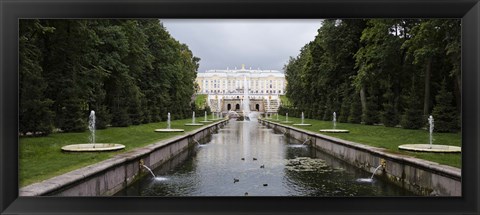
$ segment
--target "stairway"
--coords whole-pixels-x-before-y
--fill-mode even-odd
[[[275,99],[273,99],[269,101],[269,105],[267,101],[268,100],[263,100],[263,103],[265,108],[265,112],[268,113],[274,113],[278,112],[278,107],[279,109],[280,104],[279,100]]]
[[[219,112],[221,111],[219,105],[218,107],[218,103],[217,99],[210,99],[210,105],[211,105],[210,107],[212,112]]]

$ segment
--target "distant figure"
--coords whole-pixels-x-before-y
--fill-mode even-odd
[[[253,158],[253,160],[257,160],[257,158]]]
[[[243,195],[248,196],[248,192],[244,192],[246,193]]]
[[[262,165],[261,164],[260,168],[264,168],[266,166]]]
[[[241,160],[245,160],[245,158],[241,158]]]
[[[268,186],[268,184],[263,184],[263,186]]]
[[[234,183],[239,182],[239,179],[235,178],[234,179]]]

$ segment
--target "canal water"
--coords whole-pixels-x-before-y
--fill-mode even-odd
[[[313,196],[317,197],[332,196],[413,196],[413,193],[375,177],[372,183],[357,182],[357,178],[369,178],[372,174],[356,168],[340,160],[299,141],[287,138],[282,134],[278,134],[255,121],[237,121],[231,120],[225,127],[221,129],[202,144],[185,151],[168,162],[153,170],[157,178],[149,174],[116,194],[116,196]]]

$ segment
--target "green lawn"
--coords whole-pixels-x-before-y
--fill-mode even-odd
[[[357,124],[341,123],[337,123],[336,129],[345,129],[350,130],[350,133],[322,133],[322,134],[331,136],[354,142],[372,146],[384,148],[393,153],[409,155],[415,157],[455,167],[461,168],[461,153],[437,153],[411,152],[397,149],[399,145],[408,144],[429,144],[429,134],[427,130],[414,130],[398,128],[392,128],[383,126],[363,125]],[[433,132],[433,144],[461,146],[461,133],[437,133]],[[313,125],[308,127],[302,126],[293,126],[303,129],[319,133],[319,129],[329,129],[333,128],[333,123],[330,121],[325,121],[305,119],[305,124],[311,124]],[[300,123],[302,119],[288,116],[289,121],[293,121],[295,123]],[[279,116],[279,121],[285,121],[285,116]],[[292,126],[292,124],[287,124]]]
[[[21,187],[53,177],[112,157],[117,154],[154,143],[160,140],[170,138],[176,135],[180,135],[185,133],[158,133],[153,131],[155,129],[168,127],[166,122],[162,122],[126,127],[113,127],[106,129],[96,131],[96,143],[118,143],[126,146],[124,150],[113,152],[86,152],[82,153],[62,152],[60,147],[71,144],[87,143],[89,140],[89,132],[75,133],[62,133],[52,134],[46,137],[21,137],[19,140],[19,182]],[[183,126],[193,120],[189,119],[171,121],[171,128],[178,128],[185,129],[186,132],[200,128],[198,126]],[[195,122],[202,121],[205,117],[198,117]]]

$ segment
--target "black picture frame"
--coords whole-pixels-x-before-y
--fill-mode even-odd
[[[233,0],[145,0],[141,1],[127,0],[38,0],[0,0],[1,24],[0,117],[0,214],[212,214],[216,213],[249,214],[479,214],[480,172],[479,160],[480,152],[479,126],[480,42],[480,4],[478,0],[322,0],[247,0],[243,1]],[[462,188],[462,197],[352,197],[326,198],[288,197],[196,197],[161,198],[149,197],[18,197],[18,38],[18,19],[23,18],[261,18],[376,18],[396,18],[400,17],[431,18],[462,18]]]

